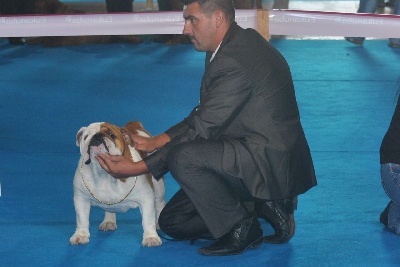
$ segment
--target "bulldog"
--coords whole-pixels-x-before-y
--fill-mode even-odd
[[[139,161],[147,155],[135,149],[131,137],[131,133],[146,136],[151,136],[139,122],[129,122],[125,127],[121,128],[109,123],[98,122],[82,128],[77,132],[76,143],[80,150],[81,156],[75,174],[73,183],[74,193],[74,203],[76,214],[76,230],[70,239],[70,244],[87,244],[90,238],[89,227],[89,217],[91,205],[102,208],[105,212],[104,219],[98,228],[104,231],[117,230],[116,213],[139,207],[142,217],[143,235],[142,246],[160,246],[162,242],[156,231],[159,214],[165,205],[164,196],[165,192],[164,179],[156,180],[150,175],[140,175],[123,179],[117,179],[108,174],[100,165],[96,157],[99,153],[108,153],[112,155],[121,155],[134,161]]]

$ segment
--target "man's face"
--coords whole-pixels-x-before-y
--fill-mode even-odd
[[[201,12],[199,4],[195,2],[184,7],[183,16],[185,20],[185,26],[184,24],[183,34],[187,35],[191,40],[194,46],[197,51],[206,52],[214,52],[216,48],[215,44],[216,40],[216,26],[214,22],[214,15],[209,17],[205,14]]]

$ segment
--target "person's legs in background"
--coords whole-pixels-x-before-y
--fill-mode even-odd
[[[0,14],[7,15],[21,15],[30,14],[33,12],[31,12],[34,8],[35,2],[31,0],[0,0]],[[9,37],[8,39],[10,44],[19,45],[24,45],[25,43],[24,38],[20,37]]]
[[[158,43],[163,43],[167,45],[188,44],[192,43],[191,42],[189,37],[182,34],[160,34],[160,35],[155,36],[154,41]],[[183,11],[183,4],[181,4],[180,0],[158,0],[158,3],[159,11]]]
[[[359,5],[359,7],[357,13],[368,13],[373,14],[376,12],[378,1],[376,0],[360,0]],[[365,39],[365,37],[345,37],[346,40],[357,45],[362,45]]]
[[[134,0],[106,0],[107,13],[108,12],[133,12],[133,9],[132,4]]]
[[[389,42],[388,45],[393,48],[400,48],[400,38],[389,38]],[[398,15],[400,15],[400,0],[395,0],[393,4],[394,4],[393,9],[393,14]]]
[[[383,187],[386,193],[391,200],[385,209],[380,216],[380,222],[393,231],[398,235],[400,235],[400,165],[396,164],[389,163],[387,164],[381,164],[381,178]]]
[[[364,13],[375,14],[378,6],[378,0],[360,0],[360,4],[357,13]],[[365,37],[345,37],[346,40],[357,45],[362,45],[365,40]],[[388,46],[392,47],[393,48],[400,48],[400,38],[389,38]],[[392,1],[393,5],[393,14],[400,15],[400,0],[396,0]]]
[[[254,0],[233,0],[235,8],[236,9],[252,9],[254,6]]]
[[[106,0],[106,4],[107,12],[111,13],[116,12],[114,13],[123,12],[133,12],[133,4],[134,0]],[[114,36],[115,42],[126,42],[136,44],[142,43],[143,41],[141,37],[140,36],[132,35],[123,35],[119,36]]]

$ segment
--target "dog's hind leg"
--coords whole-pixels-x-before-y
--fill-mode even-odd
[[[139,208],[142,216],[143,235],[142,245],[145,246],[158,246],[162,244],[162,242],[156,231],[155,204],[153,199],[146,199],[148,200],[144,200],[139,204]]]
[[[113,231],[117,229],[116,219],[116,215],[115,213],[105,212],[105,214],[103,222],[99,225],[99,229],[105,231]]]

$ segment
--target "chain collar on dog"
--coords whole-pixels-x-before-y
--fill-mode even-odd
[[[91,196],[99,202],[105,205],[111,206],[112,205],[118,204],[125,200],[128,197],[135,187],[137,180],[137,176],[135,176],[135,181],[133,186],[127,194],[127,195],[120,200],[115,202],[105,202],[96,197],[89,188],[82,174],[82,172],[81,170],[81,177],[84,184]],[[83,161],[80,168],[82,171],[83,164]]]

